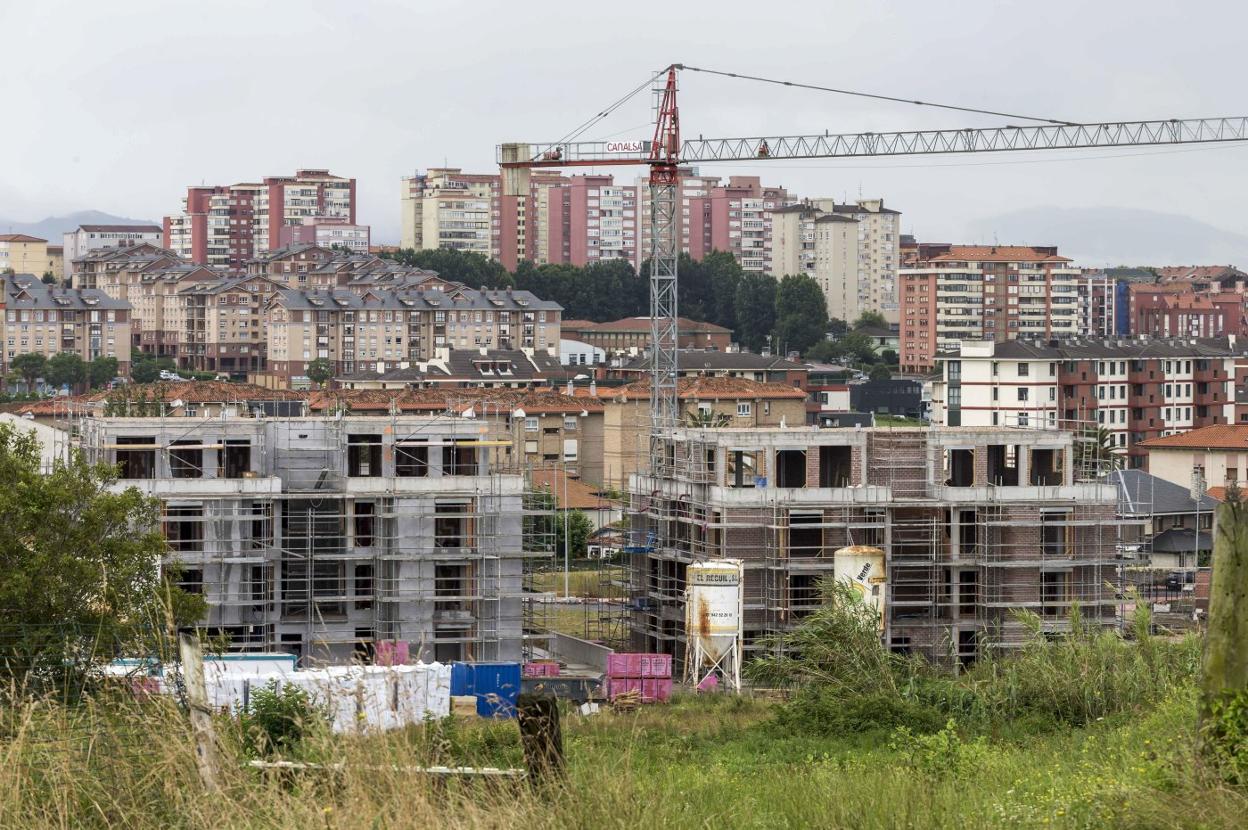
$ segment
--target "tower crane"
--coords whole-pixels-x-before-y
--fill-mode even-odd
[[[972,153],[1232,142],[1248,140],[1248,116],[1082,123],[898,98],[672,64],[585,123],[563,140],[543,143],[506,143],[497,147],[504,196],[521,197],[529,193],[529,174],[533,169],[587,166],[649,165],[651,373],[652,459],[656,457],[679,420],[678,379],[678,260],[680,239],[677,202],[678,166],[690,163]],[[781,85],[1038,122],[1034,125],[910,131],[809,135],[776,135],[736,138],[682,139],[677,101],[678,73],[681,69]],[[659,81],[653,137],[650,141],[577,141],[580,134],[646,87]]]

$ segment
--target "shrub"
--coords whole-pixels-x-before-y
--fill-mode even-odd
[[[973,774],[978,766],[988,757],[991,751],[982,736],[972,741],[965,741],[957,730],[955,719],[949,719],[943,728],[929,735],[914,735],[907,726],[898,727],[889,743],[890,748],[899,753],[908,765],[923,773],[935,777],[967,777]]]
[[[810,686],[800,690],[794,698],[779,709],[774,721],[776,726],[787,732],[796,733],[806,732],[824,736],[838,736],[855,735],[878,730],[889,730],[904,728],[915,733],[925,734],[939,730],[944,722],[943,713],[935,707],[888,692],[864,692],[846,696],[836,695],[821,687]]]
[[[328,722],[325,713],[313,703],[306,691],[288,683],[279,688],[276,681],[271,681],[267,686],[251,691],[248,709],[240,717],[245,752],[253,757],[293,753],[312,730],[323,726]]]

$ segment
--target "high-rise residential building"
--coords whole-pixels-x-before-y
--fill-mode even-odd
[[[936,355],[965,341],[987,340],[1000,341],[1023,337],[1037,338],[1068,337],[1082,333],[1078,308],[1078,283],[1081,272],[1057,253],[1057,247],[923,244],[915,261],[902,269],[901,366],[904,371],[927,372],[935,365]]]
[[[640,250],[638,186],[616,186],[611,175],[573,176],[568,183],[548,190],[551,200],[546,237],[548,241],[547,261],[583,266],[596,262],[621,259],[638,268],[643,257]]]
[[[47,240],[26,234],[0,234],[0,272],[11,272],[17,274],[33,274],[40,277],[47,265]]]
[[[804,275],[813,278],[823,292],[829,316],[850,322],[856,320],[863,310],[859,251],[860,241],[858,220],[841,213],[825,212],[807,202],[775,209],[772,213],[773,248],[770,272],[778,278],[788,275]]]
[[[556,172],[534,171],[529,178],[529,191],[526,197],[508,198],[502,196],[500,175],[464,173],[460,168],[429,168],[426,172],[403,178],[401,184],[401,247],[422,250],[444,248],[474,252],[498,260],[510,271],[523,259],[540,263],[548,261],[552,243],[549,234],[551,225],[559,214],[559,197],[551,192],[569,180]]]
[[[153,225],[89,224],[81,225],[73,231],[63,233],[63,275],[66,280],[72,281],[74,270],[74,261],[94,250],[146,243],[156,246],[164,245],[163,232],[161,226]]]
[[[900,322],[897,296],[897,275],[900,262],[900,212],[885,207],[881,199],[863,200],[855,204],[837,204],[833,199],[816,199],[780,208],[772,214],[773,253],[770,273],[778,277],[790,274],[806,274],[818,280],[827,300],[830,316],[853,322],[864,311],[880,313],[890,325]],[[853,223],[837,227],[832,222]],[[846,239],[852,232],[853,240]]]
[[[181,214],[164,217],[164,245],[189,262],[240,270],[247,261],[281,245],[282,227],[301,225],[310,220],[337,220],[353,225],[356,221],[356,180],[332,175],[326,170],[298,170],[293,176],[266,177],[262,182],[215,186],[191,186],[183,201]]]
[[[1227,334],[1248,335],[1248,296],[1241,291],[1221,289],[1218,283],[1201,288],[1189,282],[1132,283],[1127,286],[1130,331],[1134,334],[1161,337],[1211,337]]]

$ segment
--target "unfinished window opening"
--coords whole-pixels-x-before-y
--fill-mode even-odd
[[[272,504],[264,502],[253,502],[250,507],[251,522],[250,535],[250,545],[252,549],[263,549],[271,544],[272,524]]]
[[[978,539],[978,525],[977,512],[973,510],[959,510],[958,515],[959,522],[957,550],[960,557],[974,557],[977,551]]]
[[[792,574],[789,578],[789,599],[791,618],[795,620],[800,619],[809,615],[820,608],[823,603],[822,596],[818,586],[818,577],[814,574]]]
[[[961,570],[958,574],[959,591],[958,598],[958,604],[959,616],[963,618],[975,618],[978,601],[978,574],[976,570]]]
[[[728,481],[727,486],[734,488],[753,488],[757,486],[756,480],[761,474],[757,464],[757,452],[749,450],[730,450],[728,454],[728,466],[727,471]]]
[[[353,477],[368,477],[381,475],[382,436],[378,434],[356,434],[348,436],[348,476]]]
[[[1037,448],[1032,450],[1029,479],[1032,486],[1057,486],[1063,484],[1063,475],[1062,466],[1064,455],[1063,450],[1052,448]]]
[[[352,661],[362,665],[372,665],[375,661],[375,630],[370,627],[356,627],[354,631],[354,641],[352,651]]]
[[[1018,459],[1017,447],[1013,445],[990,445],[987,449],[987,473],[989,482],[994,485],[1001,486],[1017,486],[1019,482]]]
[[[171,505],[166,507],[164,533],[170,549],[176,552],[202,551],[203,538],[203,505],[185,505],[179,506]]]
[[[851,529],[849,543],[854,544],[860,544],[875,547],[881,547],[884,542],[884,528],[886,520],[885,510],[878,508],[870,508],[865,511],[862,518],[863,527]]]
[[[469,611],[469,569],[467,565],[436,565],[435,570],[435,613],[460,613]]]
[[[313,571],[313,597],[316,604],[316,613],[321,617],[345,615],[346,588],[345,583],[345,563],[340,560],[322,561],[314,562]]]
[[[247,587],[252,601],[258,603],[264,603],[269,597],[269,584],[267,572],[264,565],[251,565]]]
[[[154,436],[123,436],[117,438],[116,462],[118,467],[118,476],[122,479],[151,479],[155,478],[156,444]],[[128,450],[127,447],[136,447]]]
[[[458,632],[436,631],[435,636],[434,651],[434,661],[445,663],[452,662],[459,662],[464,660],[464,644],[460,642],[447,640],[442,638],[458,636]]]
[[[169,450],[170,475],[174,478],[203,478],[203,451],[201,442],[193,439],[173,440]]]
[[[945,460],[947,472],[946,482],[948,486],[959,487],[970,487],[974,485],[974,450],[970,448],[947,449]]]
[[[806,450],[778,450],[776,454],[776,486],[782,488],[801,488],[806,486]]]
[[[1046,571],[1041,573],[1041,615],[1047,618],[1064,616],[1067,608],[1070,571]]]
[[[930,569],[922,567],[898,567],[894,568],[892,579],[892,604],[894,620],[922,618],[930,615],[934,610],[936,575]]]
[[[891,638],[889,648],[892,653],[900,655],[909,655],[912,651],[911,642],[911,638],[906,636],[895,635]]]
[[[442,457],[443,475],[468,476],[477,474],[476,465],[477,455],[475,446],[466,446],[461,443],[457,442],[442,448]]]
[[[852,475],[852,451],[850,446],[820,446],[819,451],[819,486],[825,488],[850,486]]]
[[[372,563],[359,563],[354,566],[353,583],[355,602],[355,609],[360,610],[366,610],[373,607],[374,578],[374,571]]]
[[[459,502],[453,503],[439,502],[435,504],[434,539],[435,548],[459,548],[467,546],[468,518],[468,504]]]
[[[810,514],[790,514],[789,543],[788,554],[790,558],[808,558],[823,556],[823,530],[822,526],[823,518],[821,514],[812,513]]]
[[[203,594],[203,570],[198,568],[185,568],[180,571],[178,578],[177,584],[183,591],[193,594]]]
[[[249,439],[226,439],[222,453],[221,475],[226,478],[240,478],[247,477],[251,472],[251,445]]]
[[[713,478],[716,470],[716,451],[713,447],[704,449],[704,462],[705,468],[708,478]]]
[[[355,539],[356,547],[372,547],[375,543],[376,506],[375,502],[357,502],[354,506],[354,515],[353,528]]]
[[[974,663],[978,655],[978,631],[973,629],[966,629],[958,631],[958,662],[961,667],[968,667]]]
[[[411,444],[407,446],[401,446],[394,448],[394,475],[404,478],[423,478],[429,475],[429,448]]]
[[[1042,548],[1045,558],[1065,559],[1069,557],[1069,527],[1067,523],[1068,517],[1067,512],[1055,512],[1049,511],[1041,514],[1042,538]]]

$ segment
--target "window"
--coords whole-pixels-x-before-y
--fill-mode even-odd
[[[1018,400],[1024,402],[1029,400],[1029,389],[1025,387],[1020,387],[1017,391],[1017,396]]]
[[[563,423],[564,431],[575,431],[577,428],[578,418],[574,416],[565,416]]]
[[[535,417],[527,417],[525,420],[525,432],[537,432],[539,429],[539,419]]]
[[[396,475],[402,477],[428,477],[428,446],[408,446],[398,445],[395,452]]]
[[[748,402],[738,402],[737,407],[737,417],[749,417],[752,413],[752,404]]]
[[[728,453],[727,486],[735,488],[752,488],[756,486],[755,478],[760,474],[757,465],[757,455],[754,451],[740,450],[730,450]]]
[[[374,545],[375,537],[376,505],[372,502],[359,502],[355,504],[354,524],[355,544],[360,547],[370,547]]]
[[[1233,483],[1238,481],[1238,467],[1227,467],[1226,472],[1226,481],[1229,483]]]
[[[353,477],[369,477],[382,475],[381,468],[381,434],[358,434],[348,436],[348,476]]]
[[[1020,362],[1016,365],[1018,366],[1017,372],[1018,376],[1023,377],[1029,376],[1029,364],[1024,362]]]

